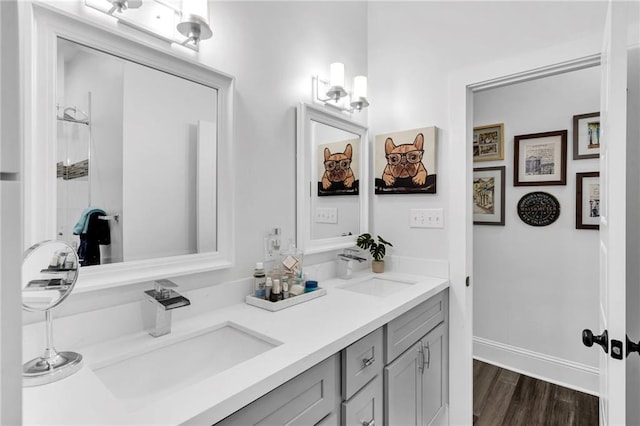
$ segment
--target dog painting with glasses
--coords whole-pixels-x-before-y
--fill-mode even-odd
[[[376,138],[377,144],[376,148],[381,152],[377,155],[376,169],[379,170],[384,165],[380,177],[375,179],[375,193],[380,194],[405,193],[436,193],[435,156],[435,127],[424,129],[418,129],[414,131],[402,132],[391,135],[383,135]],[[384,152],[384,163],[381,156]]]
[[[354,153],[352,143],[347,143],[338,153],[335,145],[341,145],[333,143],[331,150],[329,146],[324,146],[322,155],[324,159],[323,163],[324,171],[318,185],[318,196],[335,195],[358,195],[359,182],[352,168],[352,163],[354,159]]]

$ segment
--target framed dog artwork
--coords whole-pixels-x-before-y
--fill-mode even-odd
[[[428,127],[375,136],[375,194],[400,194],[419,193],[432,194],[436,193],[436,149],[437,127]]]
[[[317,165],[318,175],[317,191],[318,196],[349,195],[359,195],[359,185],[360,143],[359,139],[346,140],[318,145],[318,167]]]

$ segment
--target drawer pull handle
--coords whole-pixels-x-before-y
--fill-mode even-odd
[[[362,421],[362,426],[375,426],[375,419],[371,419],[370,421]]]
[[[363,363],[364,367],[368,367],[369,366],[375,362],[375,356],[372,356],[372,357],[364,359],[363,358]],[[371,426],[373,426],[372,424]]]

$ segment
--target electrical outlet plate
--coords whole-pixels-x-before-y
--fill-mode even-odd
[[[337,208],[316,208],[315,221],[317,223],[334,224],[338,224],[337,214],[338,216]]]
[[[432,208],[430,209],[410,209],[410,228],[444,228],[443,215],[443,208]]]

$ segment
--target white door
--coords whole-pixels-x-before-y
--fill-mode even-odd
[[[600,353],[600,425],[626,425],[626,368],[625,355],[626,317],[626,129],[627,110],[626,106],[627,68],[627,3],[610,2],[605,29],[602,60],[601,111],[600,194],[601,217],[600,224],[600,331],[608,331],[608,342],[601,338],[603,349]]]

